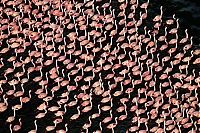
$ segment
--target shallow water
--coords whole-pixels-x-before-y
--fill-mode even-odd
[[[194,37],[194,46],[200,46],[200,27],[200,5],[199,1],[195,0],[163,0],[166,1],[163,5],[168,11],[169,9],[171,13],[175,13],[178,18],[179,18],[181,23],[180,26],[188,29],[190,34]]]

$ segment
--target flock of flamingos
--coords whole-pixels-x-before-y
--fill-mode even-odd
[[[188,33],[187,29],[184,30],[179,27],[179,19],[174,15],[169,18],[164,17],[163,9],[162,5],[156,15],[148,13],[151,2],[142,0],[70,0],[0,0],[0,133],[44,133],[48,132],[53,133],[130,133],[199,133],[200,131],[200,57],[200,49],[194,49],[192,38]]]

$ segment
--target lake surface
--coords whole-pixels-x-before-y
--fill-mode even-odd
[[[200,43],[200,5],[199,1],[195,0],[165,0],[162,2],[163,6],[168,13],[169,11],[169,14],[174,14],[175,12],[176,16],[180,19],[180,26],[188,29],[189,30],[188,33],[190,33],[194,38],[194,46],[200,46],[199,41]],[[155,0],[155,2],[160,2],[157,0]],[[164,14],[166,13],[165,11]],[[152,0],[151,2],[153,2]]]

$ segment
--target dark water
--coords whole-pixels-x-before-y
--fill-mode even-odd
[[[162,3],[164,10],[164,15],[167,14],[176,14],[176,18],[177,16],[180,20],[180,27],[184,28],[182,29],[186,28],[188,29],[188,33],[192,35],[194,40],[194,46],[198,47],[199,49],[200,45],[200,9],[200,2],[197,0],[163,0]],[[155,1],[150,1],[153,3],[160,3],[160,0],[153,0]]]

